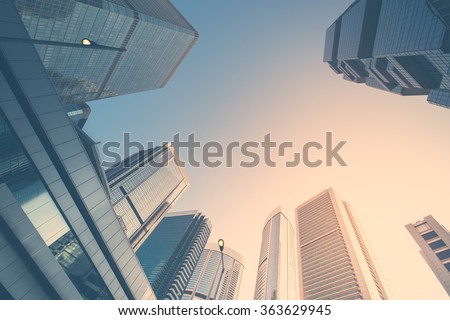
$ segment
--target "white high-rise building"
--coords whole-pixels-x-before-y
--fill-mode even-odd
[[[297,266],[296,255],[295,231],[287,217],[281,211],[279,207],[270,214],[263,231],[260,255],[255,292],[254,296],[255,300],[295,300],[299,299]]]
[[[415,223],[409,224],[406,227],[420,248],[420,252],[423,257],[450,297],[450,232],[445,227],[441,225],[431,216],[427,216],[422,220]]]
[[[386,294],[363,235],[349,204],[341,200],[331,188],[324,191],[297,207],[296,214],[297,239],[298,243],[299,281],[301,299],[309,300],[336,299],[348,300],[355,299],[387,299]]]
[[[193,273],[188,284],[183,296],[182,300],[237,300],[238,298],[242,275],[244,270],[243,259],[240,254],[225,246],[223,254],[220,251],[217,244],[213,243],[207,243]]]

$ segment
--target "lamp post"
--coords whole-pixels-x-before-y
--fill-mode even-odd
[[[223,239],[219,239],[218,241],[218,245],[221,253],[221,257],[222,269],[219,280],[217,286],[215,294],[214,299],[217,299],[218,290],[225,270],[224,263],[224,257],[223,253],[224,247],[224,241]]]
[[[219,239],[218,242],[219,248],[221,253],[222,261],[222,267],[224,267],[223,260],[223,255],[224,245],[224,241],[223,239]]]

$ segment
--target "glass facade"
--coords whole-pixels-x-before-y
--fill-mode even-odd
[[[114,167],[107,170],[106,174],[109,185],[112,203],[115,211],[122,223],[123,229],[136,251],[150,233],[154,229],[188,185],[188,179],[184,169],[179,166],[173,148],[168,145],[136,153]]]
[[[241,256],[228,248],[224,248],[223,259],[220,250],[216,249],[217,244],[207,244],[190,279],[182,298],[184,300],[235,300],[238,298],[240,285],[244,268]]]
[[[123,230],[85,148],[79,134],[80,130],[68,116],[59,98],[35,47],[35,41],[30,38],[13,1],[2,2],[0,19],[2,38],[0,42],[0,130],[1,134],[0,153],[0,283],[13,299],[151,299],[156,297]],[[35,7],[39,9],[47,2],[42,1]],[[40,13],[52,14],[51,8]],[[77,106],[70,110],[77,113]],[[11,40],[4,37],[16,37]]]
[[[338,199],[333,190],[328,189],[300,206],[296,210],[296,222],[298,235],[299,271],[301,294],[302,299],[311,300],[328,300],[343,299],[347,300],[362,299],[386,299],[386,295],[362,236],[360,232],[355,219],[348,204]]]
[[[278,208],[269,217],[263,231],[260,255],[254,296],[255,300],[295,300],[299,299],[298,283],[297,262],[296,258],[295,233],[291,224],[287,218]]]
[[[446,7],[441,1],[433,0],[357,0],[333,23],[327,31],[324,59],[334,71],[340,74],[344,74],[344,79],[359,83],[365,83],[371,87],[402,95],[428,95],[428,102],[450,108],[450,76],[448,72],[450,65],[450,21],[446,12]]]
[[[42,42],[34,45],[57,92],[64,105],[70,105],[98,99],[160,88],[165,85],[196,41],[198,34],[193,28],[167,0],[140,1],[136,0],[69,0],[65,1],[53,0],[16,0],[15,2],[27,31],[31,38]],[[83,38],[88,38],[96,44],[125,50],[107,50],[94,46],[76,47],[72,44],[81,44]]]
[[[3,116],[0,112],[0,144],[2,148],[0,155],[0,184],[5,183],[13,194],[31,222],[81,295],[84,299],[113,299],[111,294],[83,248],[66,222],[64,217],[52,198],[45,185]]]
[[[206,244],[211,231],[211,225],[208,219],[203,215],[197,211],[182,212],[170,214],[163,219],[136,252],[137,255],[158,299],[178,300],[182,298],[183,293],[200,258],[201,253]]]
[[[0,289],[16,299],[34,298],[39,299],[150,299],[156,298],[129,241],[137,248],[170,207],[187,185],[186,175],[176,164],[176,158],[169,147],[160,148],[160,153],[169,154],[166,165],[153,171],[116,171],[117,190],[110,194],[106,175],[101,169],[95,143],[81,130],[89,115],[90,109],[86,101],[164,87],[199,35],[167,0],[140,1],[126,0],[16,0],[2,2],[0,56],[0,223],[1,252],[0,263]],[[117,201],[125,200],[128,205],[123,211],[131,210],[142,223],[129,240],[125,232],[126,226],[116,215],[108,196],[116,197]],[[92,42],[88,47],[80,42],[86,37]],[[127,225],[133,228],[131,219]]]
[[[364,1],[355,2],[353,6],[348,9],[346,13],[342,18],[340,26],[340,30],[341,36],[339,39],[339,44],[338,49],[337,56],[339,60],[359,59],[359,48],[361,40],[363,24],[364,20],[364,14],[367,4],[367,0],[362,0]]]
[[[419,246],[421,250],[420,253],[444,288],[450,297],[450,232],[436,221],[432,216],[426,216],[423,220],[410,224],[406,225],[406,228]]]

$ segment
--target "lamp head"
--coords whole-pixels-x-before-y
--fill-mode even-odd
[[[218,242],[219,248],[221,252],[223,252],[224,246],[224,241],[223,239],[219,239]]]
[[[86,46],[90,46],[94,43],[89,39],[87,38],[83,38],[81,41],[82,45]]]

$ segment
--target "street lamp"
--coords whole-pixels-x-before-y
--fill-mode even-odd
[[[218,242],[219,248],[221,253],[222,267],[222,269],[223,267],[222,274],[225,268],[224,267],[224,258],[223,254],[224,246],[224,241],[223,239],[219,239]]]
[[[83,38],[81,41],[82,45],[86,46],[90,46],[94,43],[89,39],[87,38]]]
[[[214,299],[217,299],[218,290],[222,280],[223,275],[225,270],[224,263],[224,257],[223,253],[224,247],[224,241],[223,239],[219,239],[218,241],[218,245],[221,253],[221,257],[222,269],[219,280],[217,284],[217,286],[215,294]]]
[[[218,242],[219,248],[222,253],[223,256],[224,243],[224,240],[223,239],[219,239]]]
[[[118,51],[122,52],[127,50],[123,48],[121,48],[113,47],[101,45],[98,44],[94,41],[88,38],[83,38],[81,41],[81,46],[87,47],[91,47],[93,49],[110,50],[114,51]]]
[[[66,47],[70,47],[81,48],[90,47],[91,49],[106,50],[112,51],[123,52],[127,49],[122,48],[100,45],[88,38],[83,38],[80,43],[75,43],[56,41],[44,40],[25,38],[0,37],[0,42],[11,42],[28,43],[38,45],[48,45]]]

